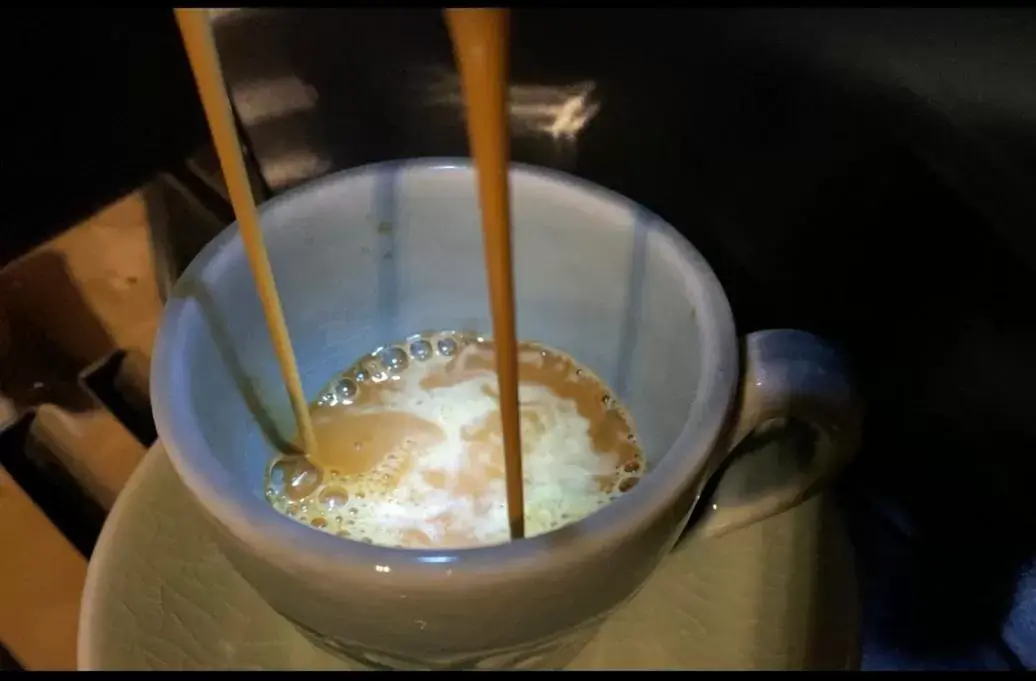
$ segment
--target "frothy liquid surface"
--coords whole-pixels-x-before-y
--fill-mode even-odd
[[[471,335],[448,333],[412,338],[410,342],[380,350],[350,368],[326,390],[311,410],[320,453],[319,465],[299,455],[282,456],[271,465],[266,496],[278,511],[322,530],[379,545],[415,548],[455,548],[502,543],[509,540],[503,447],[492,342]],[[519,343],[521,423],[527,536],[538,535],[578,520],[634,486],[645,467],[630,419],[599,378],[564,354],[533,342]]]

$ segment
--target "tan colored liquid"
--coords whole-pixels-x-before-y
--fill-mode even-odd
[[[268,481],[268,497],[279,510],[329,532],[373,543],[414,548],[457,548],[503,542],[509,538],[505,457],[493,341],[473,340],[461,343],[455,355],[413,359],[394,372],[369,371],[366,380],[353,382],[365,362],[344,373],[352,397],[313,406],[312,417],[322,457],[329,467],[320,470],[299,456],[286,456],[274,463]],[[520,418],[526,494],[525,517],[530,535],[539,534],[580,519],[634,486],[645,468],[631,421],[600,379],[566,355],[537,343],[523,342],[519,346]]]
[[[494,338],[497,344],[496,359],[508,486],[508,502],[512,539],[524,537],[522,453],[518,398],[518,354],[514,306],[509,191],[508,181],[509,145],[507,86],[508,30],[509,15],[506,9],[479,9],[446,9],[446,17],[461,77],[463,93],[466,105],[469,142],[478,177],[485,257],[490,294]]]

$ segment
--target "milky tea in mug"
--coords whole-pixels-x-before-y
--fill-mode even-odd
[[[310,409],[318,443],[319,461],[294,452],[275,456],[267,474],[266,497],[277,510],[301,522],[339,536],[385,546],[412,548],[459,548],[503,543],[509,539],[504,457],[493,343],[473,332],[447,331],[419,334],[369,353],[330,382]],[[635,485],[646,468],[630,417],[601,379],[566,354],[538,343],[519,343],[519,390],[527,535],[535,536],[582,519]]]

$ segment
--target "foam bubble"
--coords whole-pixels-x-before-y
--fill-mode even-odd
[[[349,401],[318,401],[313,411],[322,459],[330,462],[326,476],[302,458],[281,458],[272,465],[267,496],[276,509],[323,531],[380,545],[412,547],[454,547],[502,543],[509,539],[496,372],[492,371],[492,347],[474,335],[446,333],[408,340],[416,361],[399,345],[377,350],[344,374],[357,389]],[[544,533],[580,519],[632,488],[645,470],[629,417],[599,379],[564,355],[539,345],[522,343],[520,378],[526,529],[528,537]],[[330,383],[340,394],[343,376]],[[392,382],[381,378],[392,372]]]

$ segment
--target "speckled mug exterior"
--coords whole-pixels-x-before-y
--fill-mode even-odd
[[[262,497],[264,470],[275,443],[292,436],[291,413],[236,227],[230,226],[202,251],[174,287],[166,306],[153,357],[152,400],[159,435],[180,478],[215,526],[221,548],[234,567],[272,607],[325,648],[377,668],[442,668],[560,667],[592,637],[597,624],[636,592],[679,539],[709,475],[719,468],[733,443],[763,422],[792,415],[818,427],[821,443],[811,461],[763,491],[725,477],[701,523],[706,532],[723,532],[783,510],[812,492],[842,466],[854,447],[859,418],[851,388],[836,354],[811,335],[791,331],[765,332],[739,344],[725,294],[704,259],[670,225],[635,204],[598,186],[554,171],[515,165],[511,171],[518,334],[566,350],[607,380],[632,413],[651,471],[632,492],[581,521],[542,536],[498,546],[459,550],[402,550],[346,541],[302,525],[275,512]],[[473,171],[467,160],[431,159],[374,165],[337,173],[286,193],[261,207],[264,235],[308,397],[362,353],[421,329],[491,329]]]

